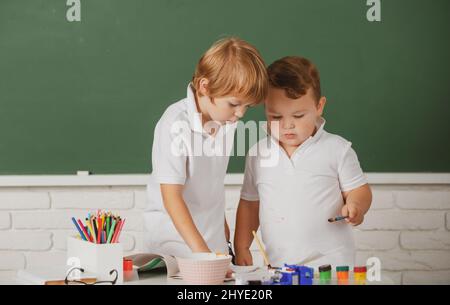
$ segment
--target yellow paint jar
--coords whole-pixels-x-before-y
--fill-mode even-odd
[[[366,280],[367,267],[365,266],[362,266],[358,267],[354,267],[354,279],[356,284],[364,284]]]

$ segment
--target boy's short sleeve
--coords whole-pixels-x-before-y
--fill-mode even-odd
[[[164,122],[159,122],[155,129],[152,151],[152,170],[153,168],[152,177],[157,183],[164,184],[179,184],[184,185],[186,178],[186,165],[187,159],[185,143],[182,140],[183,135],[182,134],[183,131],[179,132],[173,129],[173,124],[169,124]]]
[[[255,157],[253,157],[247,156],[246,160],[244,178],[243,184],[241,190],[241,199],[243,199],[249,201],[258,201],[259,199],[259,195],[257,190],[256,181],[254,176],[253,163]]]
[[[343,192],[352,190],[361,186],[367,183],[367,180],[362,170],[357,156],[355,152],[352,148],[350,141],[345,147],[344,152],[340,160],[338,167],[338,172],[340,187]]]

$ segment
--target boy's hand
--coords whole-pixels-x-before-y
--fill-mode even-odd
[[[343,217],[344,216],[349,216],[349,218],[345,219],[346,222],[354,226],[356,226],[362,223],[364,219],[364,215],[357,205],[358,204],[355,204],[350,201],[348,201],[342,208],[341,212]]]
[[[241,250],[236,250],[235,259],[236,265],[243,266],[252,266],[253,264],[252,256],[250,250],[248,249],[245,249]]]

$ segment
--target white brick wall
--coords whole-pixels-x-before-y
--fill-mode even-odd
[[[2,230],[9,229],[11,225],[10,217],[10,213],[8,212],[0,212],[0,230]]]
[[[84,217],[88,211],[99,209],[113,210],[127,218],[125,229],[121,237],[126,254],[138,252],[143,248],[142,232],[143,224],[141,215],[146,203],[146,194],[144,186],[76,186],[72,187],[62,186],[60,187],[0,187],[0,280],[11,278],[18,269],[65,263],[66,237],[75,232],[70,217]],[[357,248],[357,264],[364,264],[368,257],[375,256],[380,258],[384,272],[396,283],[411,284],[450,284],[450,185],[391,185],[373,184],[374,200],[371,210],[366,216],[364,224],[355,229]],[[226,215],[233,236],[235,225],[235,215],[239,197],[240,185],[229,185],[226,190]],[[254,243],[251,248],[256,264],[262,264],[262,259]]]
[[[0,193],[0,210],[19,210],[24,209],[28,210],[41,209],[46,209],[50,208],[50,201],[49,192],[30,191],[25,188],[23,189],[3,189]]]

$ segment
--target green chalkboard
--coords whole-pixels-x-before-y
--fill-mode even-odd
[[[450,172],[450,75],[450,45],[448,37],[450,26],[450,0],[381,0],[381,21],[369,22],[365,16],[369,6],[362,0],[81,0],[81,21],[68,22],[66,0],[0,0],[0,174],[70,174],[80,170],[88,170],[94,173],[147,173],[151,171],[151,150],[154,126],[167,106],[185,96],[187,86],[199,57],[214,41],[228,35],[236,35],[257,46],[267,63],[286,55],[302,55],[313,60],[320,68],[323,90],[328,99],[325,115],[327,122],[326,129],[352,141],[365,171],[372,172]],[[232,157],[229,172],[243,172],[244,158]],[[246,119],[263,120],[263,108],[249,110]]]

